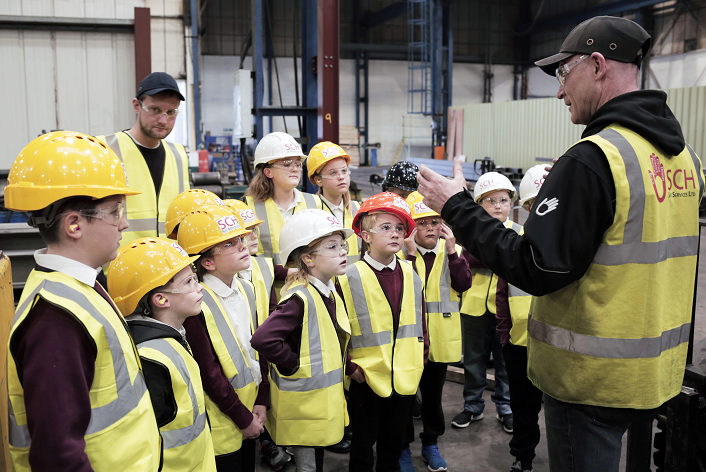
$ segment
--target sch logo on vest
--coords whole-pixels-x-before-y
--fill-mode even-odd
[[[652,169],[648,171],[658,202],[663,202],[667,196],[672,198],[697,196],[696,188],[696,178],[693,170],[683,169],[677,169],[673,172],[671,168],[665,172],[663,164],[660,162],[660,158],[653,153],[650,157]],[[689,183],[690,181],[693,191],[689,191]],[[661,181],[661,185],[656,181],[657,176]],[[680,190],[683,192],[672,191],[672,189]]]

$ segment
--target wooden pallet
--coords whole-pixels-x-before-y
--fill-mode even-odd
[[[339,126],[339,144],[348,154],[351,158],[350,166],[359,166],[360,158],[359,145],[360,135],[357,128],[354,126]]]

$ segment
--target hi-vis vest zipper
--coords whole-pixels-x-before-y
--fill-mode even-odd
[[[164,456],[162,471],[216,472],[215,458],[210,429],[207,424],[205,398],[198,365],[191,354],[174,338],[162,338],[145,341],[137,346],[141,357],[158,362],[169,370],[177,408],[176,416],[171,422],[161,427],[160,431],[163,441]]]
[[[181,193],[190,189],[189,178],[188,157],[183,146],[162,140],[165,151],[165,164],[161,188],[158,196],[148,167],[136,144],[125,132],[119,132],[112,135],[95,137],[107,145],[117,154],[124,166],[129,186],[140,190],[142,194],[126,197],[126,215],[130,227],[122,233],[121,246],[143,237],[166,237],[165,232],[166,213],[171,202]]]
[[[58,272],[40,272],[35,270],[30,273],[17,309],[11,330],[8,348],[9,432],[9,445],[13,471],[30,471],[29,452],[31,441],[27,420],[22,383],[11,349],[13,336],[39,297],[56,306],[64,307],[85,329],[96,347],[95,374],[89,393],[91,404],[91,417],[85,436],[85,452],[94,471],[138,471],[153,472],[158,470],[161,457],[161,441],[153,409],[142,372],[137,350],[121,317],[111,305],[95,290],[71,277]]]
[[[529,323],[528,376],[537,387],[550,396],[565,402],[620,408],[648,409],[657,407],[679,393],[682,385],[689,334],[699,235],[698,210],[704,187],[702,163],[688,145],[678,156],[667,156],[633,131],[617,125],[612,125],[598,134],[584,139],[599,145],[610,163],[616,190],[615,216],[590,266],[582,278],[551,294],[533,298]]]
[[[281,212],[272,198],[262,202],[255,202],[251,196],[247,196],[245,199],[246,204],[255,211],[259,218],[263,220],[263,223],[259,225],[260,230],[259,245],[257,255],[262,255],[273,259],[274,264],[279,265],[284,265],[287,261],[280,261],[280,253],[279,238],[284,222]],[[303,192],[301,192],[301,201],[294,209],[294,214],[305,209],[322,209],[323,204],[319,196]]]
[[[347,258],[347,265],[351,265],[360,260],[361,260],[362,239],[353,233],[347,240],[349,247]],[[350,209],[344,212],[344,221],[342,223],[344,228],[352,229],[352,221],[360,207],[360,203],[356,201],[350,200]],[[323,210],[327,211],[332,214],[334,214],[325,202],[322,201]]]
[[[359,261],[347,268],[346,275],[338,278],[351,327],[350,353],[353,362],[365,372],[366,382],[378,396],[386,398],[392,395],[393,391],[400,395],[415,395],[417,390],[424,366],[424,345],[421,302],[422,288],[421,280],[408,261],[398,259],[403,275],[402,298],[400,308],[399,326],[394,333],[393,318],[390,304],[373,270],[363,261]]]
[[[471,269],[473,279],[471,288],[464,292],[462,296],[461,313],[466,315],[475,316],[481,316],[488,312],[494,314],[497,312],[496,305],[497,277],[489,268],[477,269]],[[522,231],[522,226],[508,219],[505,223],[505,227],[514,229],[518,234]]]
[[[462,345],[460,315],[460,296],[451,286],[451,277],[445,239],[440,239],[433,266],[424,287],[428,338],[429,336],[429,360],[434,362],[451,363],[461,361]],[[421,278],[426,277],[426,269],[424,260],[421,253],[417,252],[415,263],[417,272]],[[457,254],[461,257],[462,250],[461,246],[456,245]]]
[[[274,365],[270,365],[271,408],[267,412],[267,428],[277,445],[324,446],[338,443],[342,439],[347,416],[343,382],[346,350],[350,337],[350,326],[342,300],[334,291],[337,325],[334,325],[320,293],[310,284],[305,287],[294,283],[282,298],[281,303],[296,295],[304,303],[301,341],[297,370],[290,375],[285,375]]]
[[[209,338],[224,373],[243,404],[251,411],[257,396],[258,387],[250,369],[250,359],[246,348],[241,346],[236,334],[236,329],[232,324],[220,299],[208,286],[203,285],[203,300],[202,309]],[[223,455],[235,452],[241,448],[243,436],[240,430],[228,416],[221,412],[219,407],[206,395],[206,408],[211,427],[215,455]],[[247,294],[242,287],[250,282],[238,280],[240,293]],[[250,320],[256,319],[256,314],[250,312]]]

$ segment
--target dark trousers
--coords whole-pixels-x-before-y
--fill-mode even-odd
[[[219,455],[215,456],[217,472],[255,472],[256,452],[256,439],[244,439],[241,448],[237,451],[233,453],[225,455]]]
[[[527,376],[527,348],[523,346],[517,346],[507,342],[502,349],[509,382],[511,408],[514,415],[514,432],[510,444],[511,454],[522,463],[525,469],[531,463],[535,456],[535,449],[540,440],[540,431],[538,420],[542,404],[542,392],[530,382]]]
[[[423,430],[420,434],[420,438],[422,442],[422,446],[436,445],[438,437],[444,434],[445,428],[445,423],[442,402],[443,388],[446,380],[447,364],[428,361],[424,368],[419,387],[422,396],[421,411],[421,417],[423,426]],[[412,416],[410,412],[406,436],[406,448],[408,448],[410,443],[414,442],[414,424]]]
[[[411,414],[411,404],[415,397],[411,396],[402,397],[394,393],[388,398],[380,398],[366,383],[360,384],[352,380],[350,390],[349,410],[353,437],[352,435],[349,466],[349,472],[396,472],[400,471],[399,460],[404,447],[406,426]],[[376,443],[377,463],[373,468],[374,462],[373,447]]]

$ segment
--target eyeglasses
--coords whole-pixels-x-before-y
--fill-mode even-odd
[[[190,293],[196,291],[200,285],[196,274],[192,274],[192,275],[180,283],[179,285],[181,288],[168,289],[164,289],[158,290],[158,292],[169,293]]]
[[[417,226],[426,227],[430,226],[435,228],[441,224],[442,224],[442,221],[438,219],[433,219],[429,220],[422,220],[417,222],[416,224]]]
[[[562,65],[556,69],[555,73],[558,80],[561,86],[565,85],[566,78],[571,70],[579,63],[590,56],[587,55],[583,55],[578,59],[570,63]]]
[[[497,206],[495,205],[503,206],[510,203],[510,199],[506,198],[507,197],[502,197],[499,199],[494,198],[490,197],[492,198],[487,198],[483,199],[482,204],[486,204],[487,203],[491,205],[492,206]]]
[[[390,223],[384,223],[376,227],[379,231],[372,230],[372,229],[367,232],[374,233],[378,233],[387,235],[393,232],[404,234],[406,233],[406,227],[402,224],[394,225]]]
[[[146,107],[141,100],[140,102],[141,106],[146,112],[152,116],[159,118],[165,114],[168,120],[175,119],[179,112],[178,108],[174,109],[164,110],[158,107],[150,105]]]
[[[246,247],[246,236],[242,235],[231,239],[219,245],[214,248],[214,254],[227,255],[234,253],[243,248]]]
[[[321,178],[326,179],[328,179],[345,178],[346,176],[351,174],[351,170],[349,168],[345,168],[343,169],[335,170],[325,174],[320,174]]]
[[[324,245],[320,245],[318,249],[310,254],[317,254],[321,255],[325,257],[336,257],[348,254],[349,244],[345,241],[341,243],[337,243],[331,242]]]
[[[107,208],[98,208],[90,210],[80,210],[81,214],[87,217],[98,218],[113,226],[118,226],[123,216],[125,208],[124,204],[121,201],[112,206]]]
[[[251,233],[250,233],[246,236],[250,239],[258,239],[260,235],[260,231],[258,226],[254,226],[256,227],[251,228]]]
[[[283,169],[293,171],[297,171],[301,170],[302,166],[302,161],[298,160],[287,159],[282,161],[278,164],[272,164],[271,167]]]

